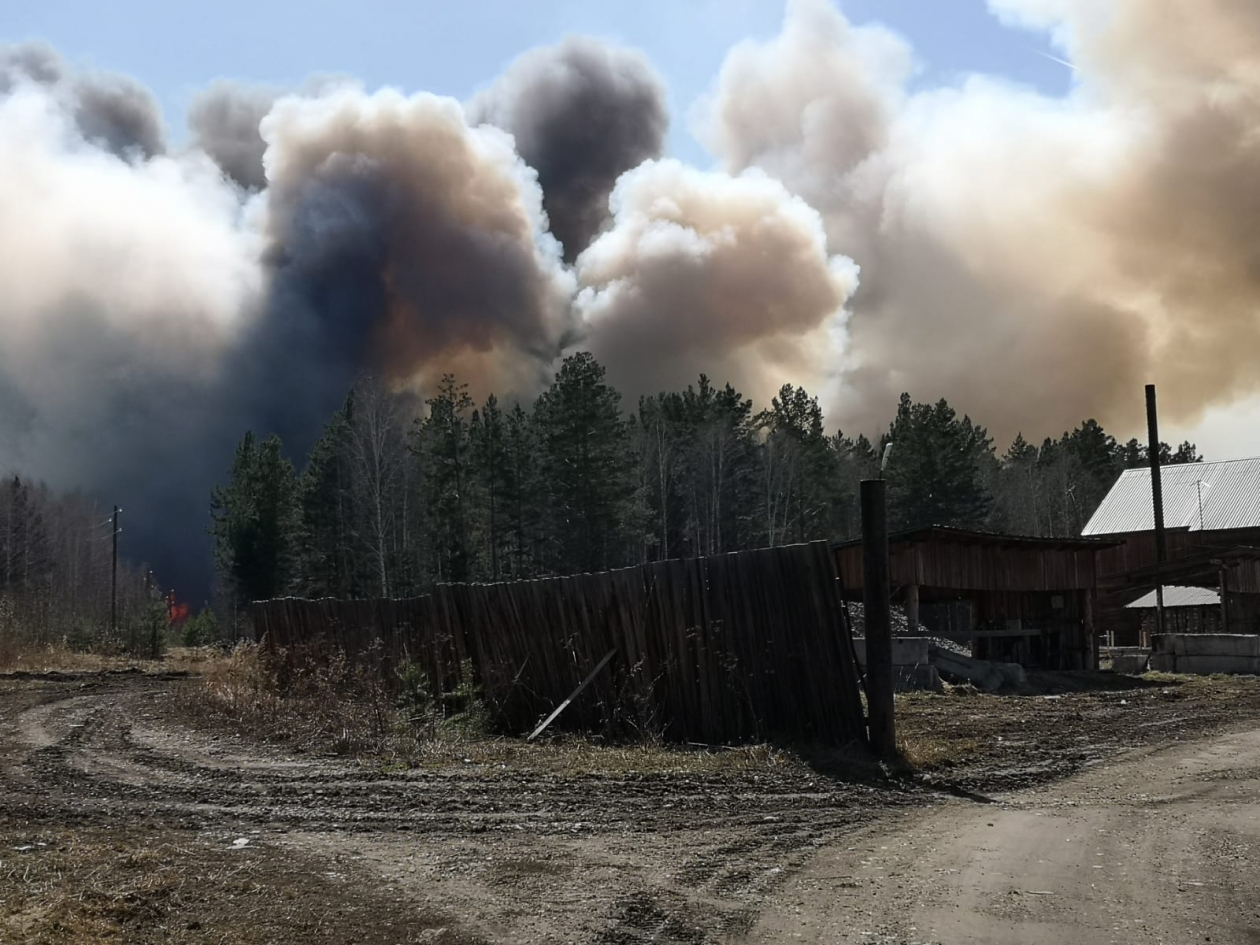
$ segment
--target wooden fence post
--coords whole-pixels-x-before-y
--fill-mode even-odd
[[[868,721],[871,745],[879,756],[893,756],[896,751],[893,687],[888,545],[887,538],[885,484],[884,480],[864,480],[860,483],[864,572],[864,605],[867,663]]]

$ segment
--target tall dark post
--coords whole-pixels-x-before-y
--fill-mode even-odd
[[[893,689],[888,542],[887,537],[885,484],[884,480],[865,480],[860,483],[864,572],[864,601],[867,669],[867,689],[871,746],[878,755],[893,756],[896,750]]]
[[[111,633],[116,639],[117,633],[117,572],[118,550],[119,518],[120,507],[114,505],[112,520],[113,529],[112,542],[113,549],[112,554],[112,578],[111,601]]]
[[[1159,441],[1155,385],[1149,384],[1145,387],[1148,430],[1148,449],[1151,472],[1151,482],[1154,519],[1157,569],[1156,592],[1156,632],[1162,634],[1164,630],[1164,622],[1163,579],[1162,568],[1167,559],[1167,552],[1160,464],[1160,439]]]

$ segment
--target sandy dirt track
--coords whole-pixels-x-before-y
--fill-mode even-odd
[[[1260,943],[1260,728],[1146,752],[1118,764],[1100,766],[1063,783],[1009,795],[992,805],[952,803],[904,817],[891,826],[866,831],[821,852],[779,891],[775,906],[762,915],[746,942],[922,943],[1008,945],[1135,943]]]
[[[188,681],[135,675],[0,680],[0,941],[479,943],[880,942],[1260,942],[1254,844],[1259,836],[1260,724],[1255,722],[1260,682],[1242,689],[1093,694],[1005,703],[985,698],[934,701],[919,710],[926,729],[947,730],[975,746],[975,759],[957,770],[961,783],[995,798],[987,804],[913,786],[835,779],[792,761],[708,774],[561,771],[477,762],[400,771],[299,754],[184,725],[171,712],[171,692]],[[1115,734],[1104,727],[1139,710],[1130,732],[1176,732],[1180,742],[1114,755]],[[1094,732],[1106,752],[1082,744],[1080,732]],[[1026,746],[1013,751],[1011,727],[1022,733]],[[1069,780],[1045,781],[1080,768]]]

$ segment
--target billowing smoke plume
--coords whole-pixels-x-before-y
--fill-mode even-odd
[[[85,98],[77,94],[89,81],[113,89],[119,82],[24,70],[0,97],[0,282],[5,288],[0,370],[0,468],[44,477],[60,487],[92,487],[105,502],[120,501],[128,508],[128,531],[168,579],[184,582],[204,564],[182,572],[178,566],[203,540],[206,492],[223,461],[212,453],[230,448],[242,417],[225,417],[215,403],[220,361],[258,299],[262,284],[257,239],[243,223],[237,196],[210,161],[200,154],[142,157],[144,151],[97,134],[99,123],[85,121]]]
[[[535,387],[560,351],[574,279],[560,264],[558,244],[543,228],[542,197],[534,175],[515,152],[509,135],[491,126],[469,127],[460,103],[421,92],[409,98],[388,89],[370,96],[344,87],[319,98],[282,98],[265,121],[269,262],[273,275],[269,312],[251,349],[270,350],[301,367],[292,380],[295,395],[320,387],[341,398],[356,373],[375,365],[395,381],[424,380],[457,368],[481,389]],[[327,414],[322,397],[315,406]]]
[[[1260,216],[1260,9],[1241,0],[989,0],[998,16],[1047,31],[1078,71],[1074,91],[1059,99],[977,75],[937,89],[912,86],[913,52],[887,29],[849,24],[827,0],[791,0],[781,35],[733,48],[700,111],[699,133],[723,166],[703,171],[658,158],[666,125],[662,85],[640,55],[578,39],[525,55],[472,103],[329,82],[285,94],[234,85],[215,85],[193,104],[188,145],[169,150],[152,95],[126,78],[74,70],[43,46],[0,47],[0,469],[17,469],[124,504],[133,551],[150,558],[164,579],[194,593],[206,585],[205,500],[243,430],[280,433],[298,457],[363,370],[420,391],[451,370],[481,393],[534,394],[566,351],[589,346],[628,395],[684,384],[703,371],[760,399],[786,381],[826,394],[830,418],[875,433],[904,389],[921,398],[948,397],[999,434],[1055,432],[1093,414],[1110,428],[1136,421],[1142,382],[1157,380],[1169,420],[1260,392],[1260,260],[1252,230]]]
[[[5,94],[24,84],[38,84],[60,101],[84,138],[120,156],[151,157],[165,150],[162,122],[156,100],[148,90],[125,76],[94,74],[71,74],[54,50],[42,44],[31,43],[12,47],[0,47],[0,94]]]
[[[698,364],[715,377],[738,377],[747,393],[766,401],[788,377],[820,377],[840,351],[843,307],[858,283],[856,266],[846,257],[829,257],[821,218],[803,200],[791,196],[780,182],[753,171],[737,177],[699,171],[672,161],[648,162],[621,178],[612,196],[613,226],[579,257],[578,273],[582,289],[577,301],[592,352],[608,364],[612,381],[633,392],[676,388],[694,380]]]
[[[219,80],[198,94],[190,107],[188,119],[194,145],[214,160],[227,176],[247,190],[261,190],[266,184],[263,166],[265,146],[260,130],[261,121],[270,111],[278,95],[274,89]]]
[[[1188,414],[1258,389],[1260,278],[1252,235],[1260,200],[1254,181],[1260,149],[1260,11],[1241,0],[992,0],[997,13],[1049,30],[1078,70],[1078,87],[1064,100],[1001,82],[976,76],[950,87],[908,92],[909,51],[883,29],[852,26],[825,0],[791,2],[782,35],[731,51],[711,100],[701,132],[733,171],[757,166],[778,177],[823,213],[831,243],[862,265],[862,286],[854,300],[849,354],[843,380],[845,414],[869,430],[886,417],[899,390],[930,398],[947,395],[1006,436],[1018,429],[1053,430],[1093,415],[1112,425],[1136,422],[1142,381],[1160,381],[1168,413]]]
[[[468,110],[475,121],[486,121],[513,133],[520,156],[538,173],[551,230],[564,247],[566,261],[571,261],[588,245],[607,220],[609,195],[619,176],[647,159],[659,156],[668,124],[663,84],[645,57],[634,50],[614,48],[584,37],[570,37],[554,47],[533,50],[520,57],[491,88],[474,99]]]

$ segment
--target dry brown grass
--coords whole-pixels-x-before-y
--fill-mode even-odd
[[[489,734],[478,707],[441,719],[428,712],[417,716],[415,706],[399,705],[395,694],[376,679],[339,660],[310,661],[287,659],[282,667],[257,646],[243,644],[227,657],[209,661],[198,669],[197,676],[175,692],[173,699],[179,714],[196,725],[230,728],[233,732],[262,742],[281,743],[296,750],[356,757],[362,764],[385,768],[437,767],[473,763],[492,769],[501,764],[514,771],[533,769],[572,777],[587,774],[733,775],[801,764],[794,754],[764,744],[734,747],[672,746],[650,738],[633,743],[606,742],[597,737],[563,735],[534,742]]]
[[[138,667],[148,662],[128,657],[88,652],[72,649],[62,644],[21,644],[6,640],[0,647],[0,672],[30,671],[35,672],[63,671],[68,672],[91,672]]]
[[[124,655],[86,651],[69,647],[61,643],[18,643],[12,640],[0,640],[0,672],[103,672],[135,669],[146,672],[202,672],[214,664],[224,661],[228,657],[221,649],[213,647],[176,647],[168,649],[161,659],[154,660]]]
[[[897,740],[898,750],[902,758],[915,770],[928,771],[943,769],[966,763],[977,756],[981,747],[980,742],[973,738],[956,738],[901,734]]]
[[[378,898],[374,891],[327,880],[324,865],[305,865],[288,850],[280,853],[252,844],[236,850],[231,843],[181,832],[111,831],[100,828],[73,831],[54,827],[30,835],[0,832],[0,942],[16,945],[92,945],[99,943],[217,943],[221,945],[260,945],[264,943],[355,942],[373,945],[420,942],[468,945],[474,940],[392,900]]]

